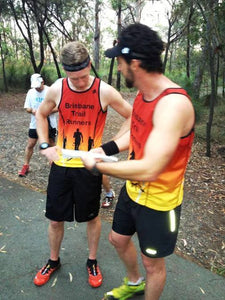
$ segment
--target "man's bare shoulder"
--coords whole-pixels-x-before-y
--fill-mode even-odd
[[[46,96],[46,100],[49,101],[53,101],[57,104],[59,103],[61,95],[62,89],[62,81],[63,79],[61,78],[59,79],[57,79],[49,88]]]

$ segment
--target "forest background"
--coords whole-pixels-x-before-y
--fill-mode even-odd
[[[164,70],[166,75],[186,89],[192,97],[196,113],[196,134],[195,145],[201,145],[201,155],[212,159],[219,154],[218,163],[222,170],[219,178],[224,182],[225,132],[225,20],[225,1],[217,0],[155,0],[149,1],[135,0],[131,1],[123,0],[94,1],[82,0],[0,0],[0,101],[4,100],[5,95],[25,93],[30,88],[30,74],[35,73],[41,73],[45,79],[46,84],[50,85],[58,78],[65,75],[60,64],[59,54],[66,41],[79,40],[85,43],[90,52],[94,69],[103,80],[107,81],[123,93],[129,92],[124,85],[123,79],[117,71],[116,61],[104,58],[104,50],[114,45],[122,28],[130,23],[139,22],[146,24],[159,32],[165,44],[165,50],[163,56]],[[224,253],[225,249],[224,232],[224,220],[225,210],[217,211],[214,203],[212,209],[216,215],[220,214],[222,233],[221,238],[220,253]],[[218,273],[224,275],[225,271],[224,258],[217,263],[213,262],[210,266]],[[215,193],[219,193],[220,209],[224,206],[225,196],[224,189],[217,192],[215,187]],[[203,175],[210,177],[211,170],[208,170],[208,174]],[[18,109],[18,101],[14,109]],[[212,203],[209,197],[209,207]]]

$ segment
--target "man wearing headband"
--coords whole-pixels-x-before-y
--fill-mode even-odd
[[[118,44],[113,48],[107,50],[105,54],[110,58],[117,57],[118,63],[118,69],[124,75],[128,87],[136,87],[139,91],[134,102],[131,122],[130,133],[114,140],[115,148],[120,150],[129,149],[129,160],[114,163],[102,162],[95,162],[92,156],[86,154],[82,159],[87,169],[97,174],[98,172],[126,180],[126,184],[121,190],[114,214],[112,229],[109,239],[116,249],[120,258],[124,263],[127,273],[123,285],[108,292],[104,295],[104,299],[126,299],[145,292],[145,300],[156,300],[160,298],[166,281],[166,270],[164,258],[173,253],[177,238],[183,194],[184,175],[190,154],[194,135],[194,110],[187,92],[164,75],[161,54],[164,50],[163,43],[155,31],[144,25],[135,23],[122,30]],[[137,259],[136,249],[131,239],[135,232],[137,233],[143,263],[146,273],[146,287],[139,270]],[[108,149],[107,143],[95,151]],[[113,149],[109,154],[114,155]]]
[[[63,47],[61,55],[61,61],[67,77],[62,79],[58,79],[50,88],[36,115],[37,121],[37,127],[41,152],[49,161],[53,161],[50,173],[47,192],[46,217],[50,220],[49,229],[50,258],[45,266],[35,276],[34,283],[39,286],[45,284],[49,279],[50,275],[60,267],[60,261],[59,254],[64,232],[64,222],[67,221],[87,222],[87,239],[89,251],[89,255],[87,260],[88,282],[93,287],[99,287],[102,283],[102,275],[96,259],[97,255],[97,251],[101,228],[101,223],[99,215],[102,175],[95,176],[90,172],[86,170],[80,158],[66,159],[60,154],[60,149],[64,149],[88,151],[92,147],[100,147],[102,143],[102,138],[108,107],[110,106],[123,117],[125,121],[118,134],[123,134],[127,127],[126,123],[129,123],[132,109],[131,107],[114,88],[97,78],[90,75],[91,67],[91,61],[87,50],[83,44],[79,42],[70,42]],[[50,111],[57,106],[59,114],[57,147],[50,147],[47,132],[47,117]]]

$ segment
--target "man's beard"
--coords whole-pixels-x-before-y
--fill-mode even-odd
[[[126,78],[125,80],[126,86],[126,87],[131,88],[133,87],[133,80],[131,79]]]
[[[127,76],[125,79],[126,86],[129,88],[132,88],[134,85],[134,78],[133,73],[129,68],[128,73],[129,79]]]

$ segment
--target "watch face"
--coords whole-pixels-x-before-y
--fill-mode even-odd
[[[49,146],[49,144],[45,142],[40,145],[40,149],[47,149]]]

